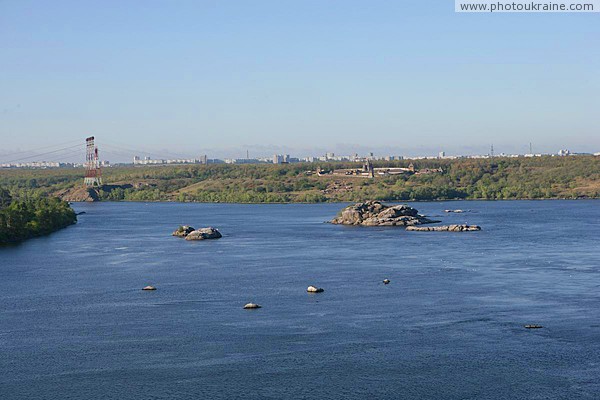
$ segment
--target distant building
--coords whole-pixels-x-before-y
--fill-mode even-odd
[[[230,164],[257,164],[263,162],[265,162],[258,159],[242,158],[238,158],[236,159],[225,159],[225,163]]]
[[[146,155],[142,160],[139,156],[133,156],[133,165],[151,165],[174,164],[207,164],[208,160],[206,154],[199,159],[153,159]]]
[[[76,165],[72,163],[49,162],[43,161],[31,161],[33,162],[11,163],[4,163],[0,164],[0,168],[39,168],[43,169],[48,168],[53,168],[72,167]]]
[[[278,154],[274,154],[272,160],[273,164],[289,163],[290,162],[290,158],[289,154],[280,155]]]
[[[562,149],[558,151],[558,156],[567,156],[571,154],[570,150],[564,149]]]

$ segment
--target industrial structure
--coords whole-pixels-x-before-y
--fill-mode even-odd
[[[85,173],[84,184],[89,187],[98,187],[102,186],[101,173],[100,165],[98,157],[98,149],[95,145],[94,140],[94,136],[86,138],[86,162],[85,166],[86,170]]]

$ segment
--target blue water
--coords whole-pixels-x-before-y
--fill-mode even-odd
[[[344,205],[238,205],[234,204],[112,203],[75,204],[76,211],[85,211],[78,224],[45,237],[0,250],[0,399],[290,399],[294,398],[349,399],[600,399],[600,201],[514,201],[510,202],[456,202],[412,204],[423,213],[449,223],[481,224],[481,233],[407,232],[400,228],[349,227],[326,224]],[[180,224],[218,227],[225,237],[214,241],[189,242],[169,235]],[[308,294],[305,290],[310,283],[325,288],[325,293]],[[473,213],[443,214],[445,208],[469,208]],[[252,301],[263,305],[261,310],[243,310],[243,304]],[[544,329],[526,330],[523,324],[542,324]],[[150,283],[159,289],[151,293],[139,290]],[[393,281],[387,286],[380,282],[386,277]]]

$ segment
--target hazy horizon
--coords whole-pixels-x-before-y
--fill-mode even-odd
[[[101,158],[113,161],[128,161],[132,155],[174,155],[228,158],[261,157],[283,152],[299,157],[334,152],[338,154],[369,153],[388,155],[487,154],[492,143],[496,153],[527,153],[531,141],[535,153],[554,153],[560,149],[591,153],[600,151],[600,76],[600,54],[589,49],[600,37],[598,14],[455,14],[453,2],[331,1],[306,0],[299,2],[262,1],[103,2],[51,2],[8,1],[0,3],[0,88],[0,163],[32,150],[80,140],[91,134],[97,136]],[[63,157],[82,160],[75,149]],[[127,156],[115,150],[118,146],[133,150]]]
[[[337,156],[349,156],[356,153],[360,156],[366,156],[372,152],[376,157],[395,156],[402,156],[407,158],[424,156],[431,157],[438,156],[439,152],[444,152],[446,156],[461,156],[486,155],[490,153],[490,147],[480,146],[466,146],[441,148],[425,147],[406,148],[392,147],[369,147],[346,144],[340,144],[327,148],[323,147],[299,148],[292,148],[285,146],[241,146],[237,148],[207,148],[195,150],[183,149],[175,150],[167,148],[148,148],[135,151],[118,150],[116,146],[105,143],[101,139],[97,141],[100,159],[109,161],[113,163],[132,163],[132,156],[149,157],[155,159],[198,158],[203,155],[207,155],[209,159],[225,159],[236,158],[243,159],[247,156],[252,159],[257,158],[271,157],[275,154],[288,154],[292,157],[298,158],[323,156],[328,152],[333,152]],[[70,144],[66,150],[55,152],[66,146],[59,146],[45,148],[37,152],[30,150],[18,150],[14,152],[0,152],[0,163],[9,162],[30,162],[34,161],[63,162],[84,162],[84,142],[77,147],[73,148],[74,144]],[[518,146],[502,146],[494,145],[494,155],[529,154],[529,143]],[[555,149],[545,146],[539,146],[532,144],[534,154],[556,154],[561,149],[567,149],[575,153],[597,153],[597,150],[586,150],[567,146]],[[49,155],[35,156],[40,153]]]

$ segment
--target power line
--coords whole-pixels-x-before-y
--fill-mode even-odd
[[[59,156],[57,155],[56,157],[61,157],[59,158],[55,158],[44,160],[42,161],[51,162],[59,162],[64,161],[65,158],[68,157],[79,154],[80,155],[81,155],[81,151],[79,150],[75,150],[77,151],[73,151],[62,154]]]
[[[71,151],[64,153],[58,153],[48,158],[44,157],[43,159],[24,161],[25,163],[28,162],[65,162],[65,158],[80,154],[81,154],[81,150],[74,150],[76,151]],[[8,161],[7,164],[11,164]]]
[[[34,152],[36,151],[43,150],[66,145],[73,143],[80,142],[79,140],[75,141],[76,140],[70,140],[72,141],[51,145],[33,149],[14,152],[8,153],[2,155],[3,157],[12,156],[19,154]]]
[[[66,150],[78,147],[82,147],[82,143],[77,145],[71,146],[56,150],[43,153],[39,153],[35,155],[21,158],[15,159],[9,161],[5,161],[4,163],[8,163],[17,162],[43,156],[45,155],[52,154]]]
[[[189,156],[177,153],[167,152],[167,157],[162,157],[164,156],[153,152],[149,152],[144,150],[138,149],[134,149],[124,146],[128,145],[122,145],[112,141],[110,142],[100,141],[101,146],[107,146],[118,150],[125,151],[129,152],[129,156],[134,155],[146,155],[157,158],[169,158],[168,156],[179,158],[189,158]]]

